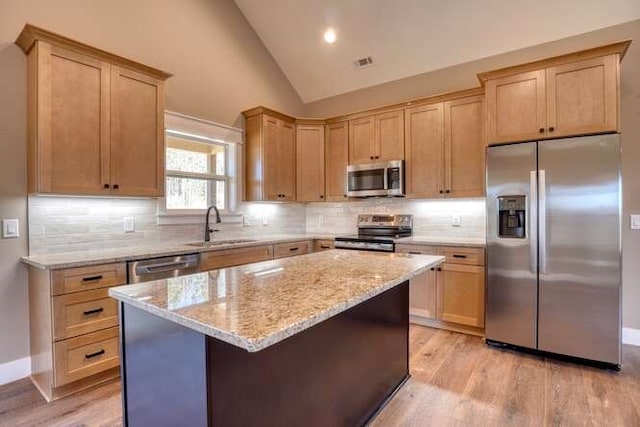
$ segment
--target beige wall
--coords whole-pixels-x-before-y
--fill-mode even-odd
[[[508,53],[392,82],[307,104],[305,113],[310,117],[329,117],[435,94],[479,86],[476,73],[531,61],[555,55],[627,39],[634,40],[622,63],[621,78],[621,116],[623,185],[623,225],[622,232],[623,254],[623,326],[640,330],[640,230],[629,230],[629,213],[640,213],[640,19],[628,23],[561,40]]]
[[[19,257],[27,253],[26,168],[26,62],[24,53],[12,43],[27,22],[129,58],[174,73],[166,88],[166,108],[231,125],[240,125],[240,111],[260,104],[265,104],[291,114],[302,115],[302,102],[242,15],[232,0],[120,0],[98,1],[72,0],[2,0],[0,8],[0,218],[19,218],[21,222],[21,237],[16,240],[0,240],[0,364],[28,356],[28,316],[26,271],[19,263]]]

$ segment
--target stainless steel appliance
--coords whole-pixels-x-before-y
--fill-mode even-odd
[[[486,339],[491,344],[502,343],[604,363],[619,368],[621,363],[621,247],[620,235],[621,201],[619,134],[611,134],[495,146],[487,148],[487,251],[488,279],[486,321]]]
[[[404,196],[404,165],[402,160],[356,165],[351,165],[347,166],[347,196],[352,197],[399,196]]]
[[[199,271],[200,261],[200,254],[189,254],[187,255],[164,257],[128,262],[128,283],[137,283],[196,273]]]
[[[395,239],[412,235],[412,215],[367,214],[360,214],[357,219],[358,225],[358,234],[350,236],[340,236],[335,238],[335,248],[362,250],[372,251],[391,252],[395,252]]]

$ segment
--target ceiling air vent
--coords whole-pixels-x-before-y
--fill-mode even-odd
[[[356,69],[358,69],[373,66],[374,64],[373,58],[371,56],[367,56],[356,60],[354,61],[354,65]]]

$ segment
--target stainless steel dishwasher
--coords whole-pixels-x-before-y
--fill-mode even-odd
[[[200,261],[200,253],[156,258],[128,262],[128,283],[137,283],[150,281],[196,273],[199,271]]]

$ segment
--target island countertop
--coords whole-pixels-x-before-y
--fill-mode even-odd
[[[330,250],[322,252],[222,269],[180,277],[110,288],[109,295],[125,303],[251,352],[257,352],[311,327],[385,291],[445,261],[443,256],[411,255],[407,254],[366,252],[347,250]]]

